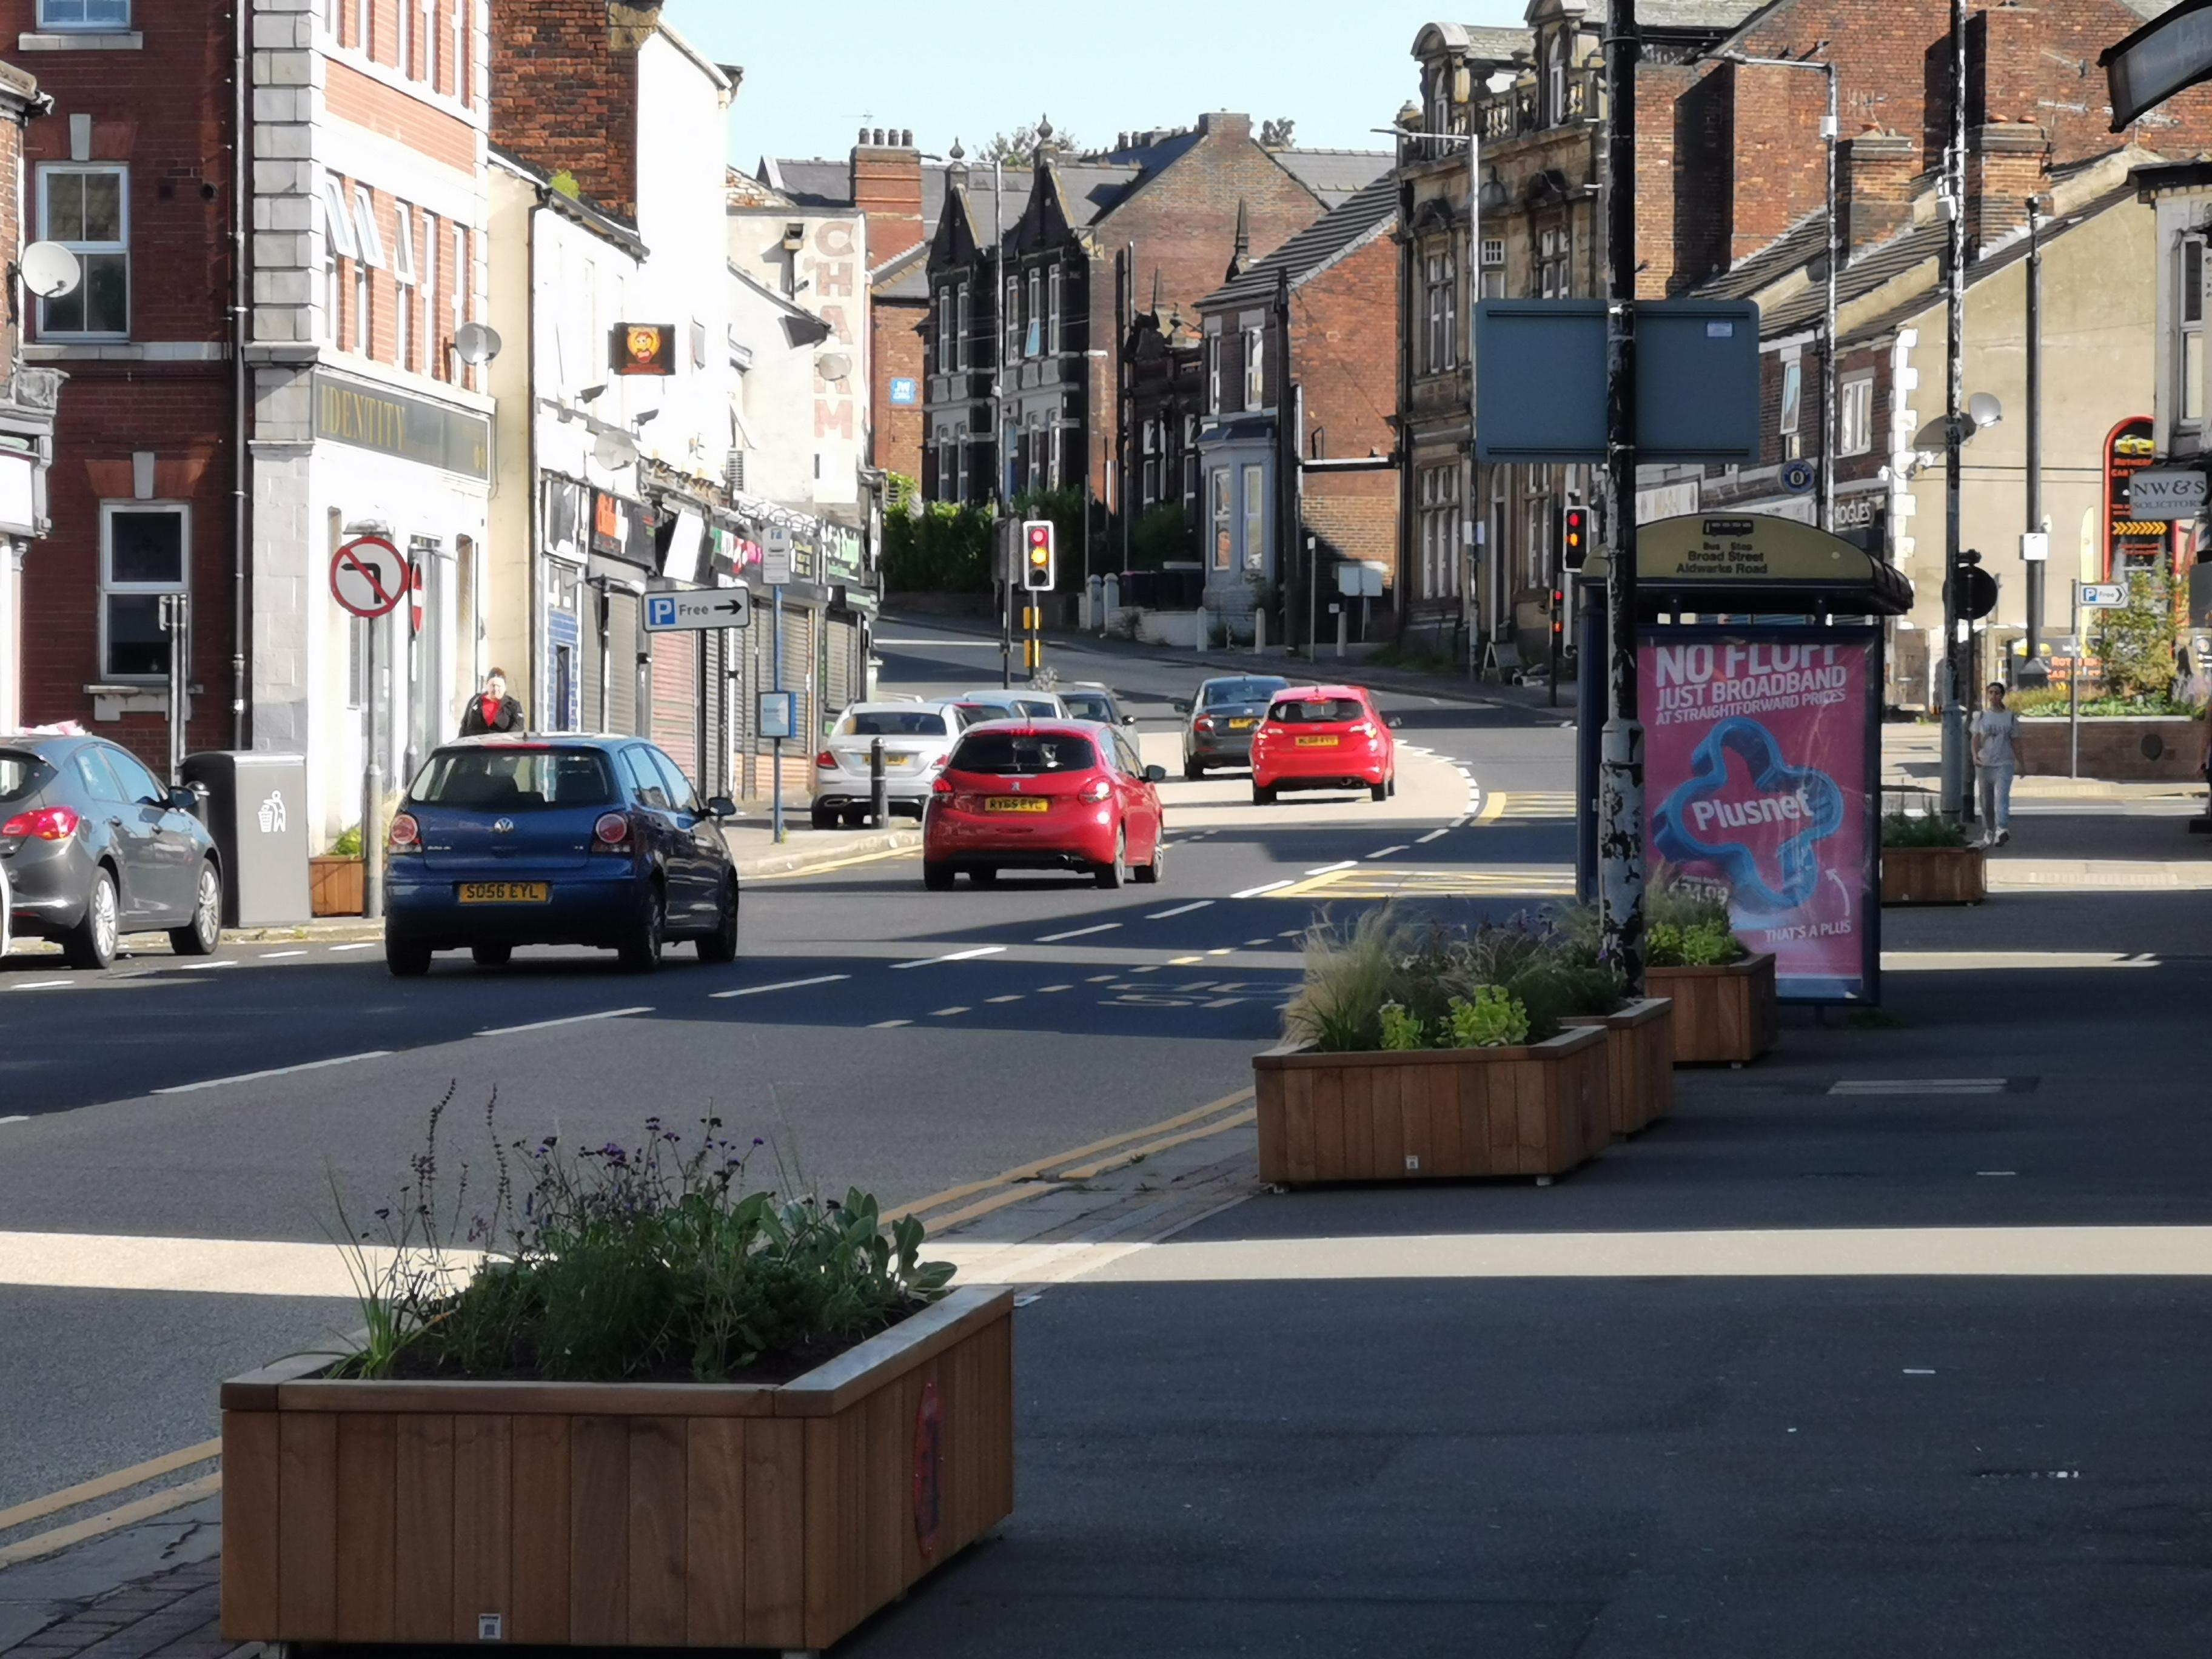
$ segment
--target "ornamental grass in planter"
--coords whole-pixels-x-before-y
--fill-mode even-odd
[[[1915,814],[1900,811],[1886,815],[1882,821],[1881,899],[1884,905],[1980,903],[1986,896],[1985,853],[1982,848],[1971,845],[1964,825],[1936,814]]]
[[[1647,989],[1674,1000],[1673,1036],[1675,1064],[1748,1064],[1771,1049],[1778,1035],[1778,1006],[1773,954],[1750,952],[1735,935],[1726,902],[1662,872],[1647,891]]]
[[[1604,1032],[1564,1026],[1571,1014],[1611,1011],[1621,1000],[1611,975],[1573,957],[1543,927],[1523,919],[1509,927],[1470,930],[1415,927],[1387,905],[1343,927],[1324,921],[1307,936],[1305,981],[1286,1013],[1285,1044],[1254,1060],[1261,1179],[1279,1184],[1500,1176],[1551,1177],[1575,1167],[1609,1141]]]
[[[824,1648],[1005,1516],[1012,1506],[1011,1295],[949,1289],[951,1267],[921,1261],[921,1230],[908,1218],[885,1225],[873,1199],[856,1191],[838,1200],[747,1188],[748,1158],[710,1117],[691,1146],[654,1119],[635,1148],[494,1142],[471,1213],[469,1168],[441,1184],[437,1133],[441,1108],[401,1197],[349,1239],[365,1330],[335,1352],[299,1356],[223,1385],[223,1631],[231,1640]]]

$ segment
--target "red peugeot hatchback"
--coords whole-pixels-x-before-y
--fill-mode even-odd
[[[1389,722],[1375,708],[1368,691],[1354,686],[1292,687],[1275,693],[1252,744],[1253,803],[1272,805],[1279,789],[1366,788],[1378,802],[1395,793],[1395,744]]]
[[[1164,866],[1164,820],[1157,788],[1165,770],[1143,765],[1132,742],[1115,727],[1072,721],[986,722],[964,732],[934,785],[924,819],[924,884],[933,891],[947,889],[962,871],[979,885],[993,882],[1001,868],[1089,871],[1102,887],[1161,880]]]

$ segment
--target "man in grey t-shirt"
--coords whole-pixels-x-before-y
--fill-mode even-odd
[[[1971,727],[1972,755],[1978,770],[1980,811],[1984,827],[1984,844],[2002,845],[2008,841],[2009,794],[2017,764],[2018,717],[2007,708],[2005,685],[1994,681],[1986,687],[1987,708],[1975,717]]]

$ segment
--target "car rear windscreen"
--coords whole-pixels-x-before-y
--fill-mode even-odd
[[[1096,750],[1089,739],[1071,735],[977,732],[964,738],[948,763],[950,770],[998,775],[1033,775],[1091,769],[1098,764]]]
[[[1269,710],[1268,720],[1283,724],[1334,724],[1357,721],[1366,717],[1363,705],[1356,698],[1324,698],[1278,702]]]
[[[1114,719],[1113,708],[1109,699],[1099,695],[1063,694],[1061,699],[1072,715],[1082,719],[1109,722]]]
[[[942,737],[947,734],[945,718],[935,711],[918,710],[911,711],[855,711],[844,715],[834,734],[842,737],[904,737],[915,738]]]
[[[1287,682],[1279,678],[1253,678],[1212,682],[1204,688],[1201,701],[1203,706],[1215,706],[1226,703],[1250,703],[1264,702],[1275,692],[1283,690]]]
[[[0,808],[23,804],[38,795],[55,774],[55,768],[37,755],[20,750],[0,750]]]
[[[617,803],[611,771],[604,754],[592,750],[487,748],[445,750],[434,754],[410,789],[410,799],[418,805],[505,812],[544,809],[605,806]]]

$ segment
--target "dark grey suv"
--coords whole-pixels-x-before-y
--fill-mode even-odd
[[[59,940],[72,967],[104,968],[112,960],[123,934],[164,930],[180,955],[207,955],[220,943],[223,875],[212,837],[191,811],[192,792],[165,787],[137,758],[116,745],[89,736],[0,736],[0,862],[6,867],[14,932]]]
[[[1189,780],[1200,779],[1210,766],[1249,766],[1253,734],[1264,717],[1273,694],[1288,688],[1289,681],[1277,676],[1237,676],[1210,678],[1201,684],[1194,700],[1175,703],[1177,711],[1187,715],[1182,740],[1184,776]]]

